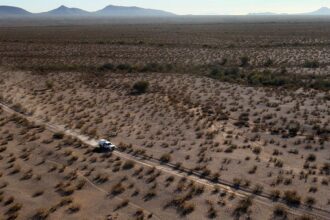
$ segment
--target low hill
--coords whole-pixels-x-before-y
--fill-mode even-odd
[[[330,8],[324,7],[321,8],[313,12],[308,13],[306,14],[313,15],[330,15]]]
[[[94,13],[95,15],[108,16],[120,16],[124,17],[143,16],[174,16],[175,14],[168,12],[160,10],[150,9],[141,8],[137,7],[130,7],[118,6],[110,5],[106,7],[105,8]]]
[[[62,5],[60,7],[50,11],[44,13],[40,13],[43,15],[56,16],[80,16],[89,15],[89,12],[83,10],[78,8],[70,8]]]
[[[30,15],[33,14],[23,9],[18,7],[6,6],[0,6],[0,16],[23,16]]]

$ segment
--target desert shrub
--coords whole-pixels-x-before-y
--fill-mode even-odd
[[[59,186],[59,187],[57,191],[61,196],[68,196],[73,194],[75,190],[75,188],[73,187],[68,186],[66,187],[63,185]]]
[[[219,65],[223,65],[221,66],[227,65],[225,64],[229,61],[228,60],[227,58],[222,58],[220,62],[219,61]]]
[[[12,214],[17,212],[22,208],[22,204],[18,203],[13,204],[7,211],[6,214]]]
[[[233,82],[236,81],[241,78],[239,69],[237,68],[233,68],[227,67],[229,68],[219,67],[213,67],[210,72],[209,75],[211,78],[218,79],[229,82]]]
[[[177,197],[167,203],[166,206],[167,207],[172,207],[176,208],[176,210],[181,216],[185,216],[191,213],[195,210],[195,205],[186,201],[187,198],[183,197]]]
[[[106,173],[100,173],[96,175],[94,179],[96,181],[99,183],[104,183],[108,181],[109,179],[109,175]]]
[[[233,180],[233,184],[235,188],[239,188],[242,182],[242,180],[238,178],[234,178]]]
[[[163,163],[167,163],[171,161],[171,155],[168,153],[163,154],[160,158],[160,161]]]
[[[326,175],[330,175],[330,163],[324,163],[320,169],[320,171]]]
[[[217,182],[219,181],[220,173],[218,172],[214,173],[211,175],[211,178],[212,182],[218,183]]]
[[[286,209],[285,208],[285,207],[279,205],[275,206],[275,207],[273,211],[273,214],[274,218],[286,219],[287,218],[287,214],[288,214]]]
[[[256,170],[257,170],[257,166],[255,165],[247,172],[250,174],[255,174]]]
[[[66,197],[62,198],[60,202],[58,204],[59,207],[62,207],[72,203],[73,202],[73,198],[71,197]]]
[[[248,66],[249,65],[249,61],[250,61],[249,57],[245,56],[241,57],[240,58],[240,66],[243,67]]]
[[[269,58],[264,62],[264,66],[267,67],[269,67],[273,65],[273,60]]]
[[[48,218],[49,214],[49,210],[44,209],[40,209],[36,211],[35,214],[32,215],[31,220],[44,220]]]
[[[316,159],[316,158],[315,154],[309,154],[307,158],[305,159],[310,162],[314,162]]]
[[[330,101],[330,92],[329,94],[325,94],[324,97],[324,98],[326,101]]]
[[[274,201],[279,199],[281,194],[282,193],[278,190],[272,190],[270,194],[272,200],[274,200]]]
[[[116,210],[118,210],[125,207],[129,204],[129,201],[130,200],[126,199],[124,200],[117,205],[115,209]]]
[[[252,205],[252,198],[250,197],[246,197],[248,198],[244,198],[240,200],[235,208],[233,213],[234,215],[234,216],[238,217],[242,215],[243,214],[248,213],[249,209]]]
[[[134,168],[135,164],[135,162],[133,161],[129,161],[131,160],[127,161],[124,163],[122,168],[125,170],[128,170]]]
[[[290,121],[288,125],[287,126],[287,127],[289,134],[291,137],[295,137],[300,130],[301,127],[299,123],[295,121]]]
[[[317,187],[313,186],[312,185],[309,189],[309,192],[316,193],[318,191]]]
[[[33,193],[32,197],[37,197],[43,195],[44,191],[40,190],[36,191],[35,193]]]
[[[207,217],[211,219],[213,219],[217,217],[217,212],[213,206],[210,206],[207,212]]]
[[[121,64],[117,65],[116,69],[123,71],[131,72],[133,69],[133,67],[129,64]]]
[[[280,74],[275,74],[268,70],[264,70],[266,71],[260,71],[262,72],[256,71],[252,72],[246,75],[246,81],[249,85],[253,85],[272,86],[282,86],[289,83],[290,81],[289,79],[284,76]]]
[[[144,72],[161,72],[165,69],[163,65],[156,63],[149,63],[147,64],[143,67],[141,71]]]
[[[140,220],[141,220],[145,219],[145,215],[143,210],[141,209],[139,209],[134,213],[135,219]]]
[[[285,191],[283,196],[283,200],[289,205],[297,206],[300,205],[301,201],[301,198],[296,191],[292,191],[288,190],[289,191]]]
[[[143,196],[145,197],[143,197],[145,201],[148,201],[155,197],[157,195],[155,191],[154,190],[150,190]]]
[[[133,84],[133,92],[139,94],[145,93],[148,90],[149,86],[149,82],[147,81],[139,81]]]
[[[115,185],[111,188],[111,189],[110,193],[115,196],[120,194],[124,192],[125,190],[124,186],[120,183],[119,183]]]
[[[53,134],[53,139],[63,139],[64,135],[64,133],[62,132],[57,132]]]
[[[46,88],[48,89],[52,89],[54,85],[55,84],[51,81],[49,80],[48,79],[45,83]]]
[[[306,196],[305,203],[306,205],[310,207],[313,207],[311,206],[315,205],[316,201],[315,198],[308,196],[307,198]]]
[[[273,72],[269,70],[259,71],[244,72],[239,70],[238,68],[224,67],[220,65],[211,65],[209,74],[207,75],[211,78],[216,79],[227,82],[245,84],[253,86],[264,86],[275,87],[284,86],[287,88],[296,88],[301,87],[308,88],[312,88],[320,90],[330,90],[330,80],[328,76],[318,75],[304,75],[304,76],[293,74],[294,73],[288,74],[284,69],[280,72]]]
[[[14,197],[10,196],[12,197],[10,197],[5,201],[4,202],[5,207],[6,206],[14,202]]]
[[[226,153],[232,153],[236,148],[237,150],[237,147],[233,145],[228,147],[223,151]]]
[[[279,167],[279,168],[283,167],[283,161],[279,160],[276,160],[275,165],[274,163],[275,167]]]
[[[12,110],[13,109],[17,112],[24,114],[26,112],[27,112],[25,108],[19,103],[15,104],[12,106]],[[20,119],[23,120],[25,119]]]
[[[317,68],[321,65],[320,64],[318,61],[314,60],[311,61],[307,60],[306,60],[303,65],[304,68]]]
[[[257,194],[261,194],[263,190],[263,186],[259,184],[255,185],[255,187],[253,189],[253,193]]]
[[[305,214],[297,218],[297,220],[312,220],[316,219],[308,215]]]
[[[103,71],[110,70],[114,70],[115,69],[115,65],[114,65],[110,63],[107,63],[105,64],[100,67],[99,66],[99,70]]]
[[[315,80],[310,84],[309,88],[310,87],[314,89],[326,90],[327,92],[330,88],[330,79],[328,78],[329,79],[324,78],[320,78]],[[307,85],[309,85],[308,83]]]
[[[76,189],[78,190],[81,190],[85,185],[86,184],[86,180],[82,179],[81,181],[80,179],[76,185]]]
[[[256,147],[254,148],[253,149],[253,153],[257,155],[259,155],[261,152],[261,147]]]
[[[195,205],[191,203],[185,202],[184,202],[181,208],[182,208],[180,212],[182,216],[185,216],[189,214],[195,210]]]
[[[0,153],[6,151],[7,149],[7,147],[6,146],[2,146],[1,148],[0,146]]]
[[[72,214],[78,212],[81,208],[82,207],[78,204],[73,204],[69,206],[67,210],[67,212]]]

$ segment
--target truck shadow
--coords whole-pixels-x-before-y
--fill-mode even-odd
[[[92,151],[95,153],[97,153],[102,154],[100,153],[104,154],[102,153],[109,153],[113,151],[109,149],[100,148],[96,148]]]

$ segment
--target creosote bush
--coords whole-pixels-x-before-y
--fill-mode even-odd
[[[134,82],[133,89],[132,87],[134,93],[139,94],[145,93],[148,90],[149,86],[149,82],[145,81],[139,81],[135,83]]]
[[[164,163],[167,163],[171,161],[171,155],[167,153],[165,154],[164,154],[160,157],[160,161]]]
[[[64,133],[62,132],[57,132],[53,134],[53,139],[63,139],[64,135]]]
[[[301,201],[301,198],[296,191],[285,191],[284,194],[283,198],[289,206],[290,205],[296,206],[300,205]]]
[[[306,60],[303,65],[303,67],[308,68],[319,68],[320,64],[318,61],[314,60],[311,61],[307,60]]]

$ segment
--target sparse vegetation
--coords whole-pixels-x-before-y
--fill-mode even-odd
[[[131,218],[136,219],[168,218],[172,219],[183,218],[196,219],[201,218],[220,219],[233,218],[260,219],[267,218],[278,219],[299,218],[294,214],[321,212],[329,209],[329,129],[329,84],[328,63],[327,23],[308,22],[308,30],[302,22],[279,22],[263,24],[256,22],[222,24],[190,23],[185,25],[163,24],[111,25],[106,22],[101,25],[66,25],[32,28],[20,27],[0,28],[1,43],[0,58],[0,101],[23,115],[10,113],[6,108],[0,108],[0,210],[5,219],[51,219],[59,217],[82,218],[92,216],[97,219]],[[88,145],[102,138],[108,139],[119,147],[113,152],[103,152]]]

